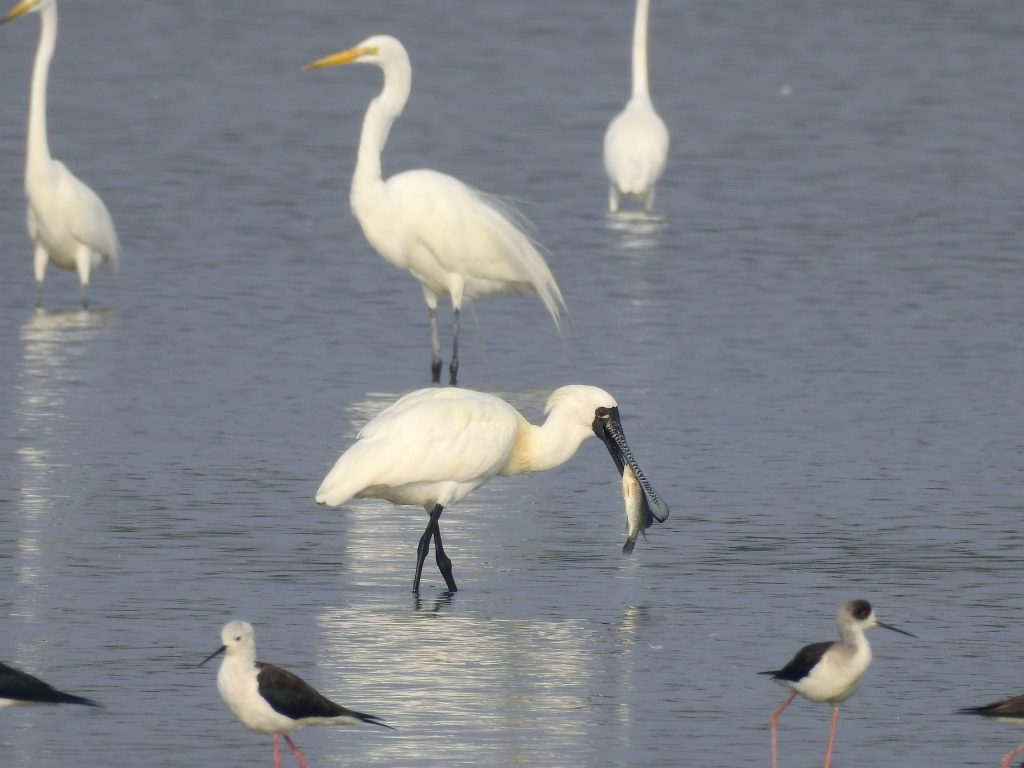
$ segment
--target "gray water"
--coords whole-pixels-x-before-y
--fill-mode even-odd
[[[785,692],[756,672],[780,667],[804,643],[832,638],[836,605],[857,596],[871,600],[881,618],[921,638],[872,631],[875,659],[860,692],[842,708],[834,766],[990,766],[1020,738],[1018,731],[952,711],[1023,691],[1024,354],[1024,11],[1016,0],[654,2],[651,37],[652,92],[674,141],[653,217],[605,215],[602,132],[627,97],[631,2],[408,3],[116,2],[64,3],[50,90],[51,148],[107,200],[125,248],[122,272],[96,272],[89,312],[79,312],[77,278],[51,268],[42,311],[35,311],[21,188],[27,84],[38,28],[33,17],[0,28],[0,147],[0,658],[105,704],[103,710],[13,708],[0,716],[0,762],[5,766],[270,765],[271,739],[246,732],[217,697],[214,664],[196,669],[230,617],[254,623],[260,657],[290,668],[342,703],[382,717],[398,730],[311,728],[295,737],[314,766],[726,766],[768,763],[768,716]],[[674,513],[626,558],[618,478],[602,445],[590,440],[565,467],[533,477],[499,478],[444,514],[443,530],[461,590],[450,600],[430,560],[419,605],[409,592],[423,511],[366,500],[327,510],[312,503],[317,484],[366,419],[403,393],[428,384],[429,342],[419,285],[375,256],[348,210],[348,186],[362,112],[381,80],[369,66],[303,74],[300,65],[385,30],[405,40],[414,64],[413,94],[385,152],[385,173],[425,164],[512,199],[535,222],[573,316],[563,343],[535,297],[484,298],[463,324],[461,384],[502,394],[537,421],[548,391],[567,382],[595,383],[615,393],[635,453]],[[798,700],[781,720],[782,764],[820,765],[829,708]]]

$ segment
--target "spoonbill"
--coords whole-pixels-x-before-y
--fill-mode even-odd
[[[964,714],[977,714],[992,718],[1000,722],[1020,726],[1024,725],[1024,695],[1019,695],[999,701],[987,705],[962,709],[958,712]],[[1010,768],[1011,762],[1015,756],[1024,750],[1024,741],[1003,756],[1001,760],[1001,768]]]
[[[829,767],[836,729],[840,704],[855,693],[871,661],[871,649],[865,635],[865,629],[873,627],[881,627],[915,638],[911,633],[878,621],[868,600],[859,599],[845,603],[838,610],[835,620],[841,640],[810,644],[801,649],[786,666],[779,670],[763,672],[791,692],[784,702],[773,712],[770,719],[772,768],[777,768],[777,719],[798,694],[811,701],[831,703],[833,710],[824,767]]]
[[[653,489],[631,452],[622,429],[617,403],[609,393],[595,386],[569,385],[555,390],[546,401],[544,425],[531,425],[512,405],[493,395],[460,388],[427,388],[403,396],[364,426],[355,443],[344,452],[322,482],[316,495],[317,503],[335,507],[353,498],[381,498],[401,505],[423,505],[430,519],[419,541],[413,591],[418,593],[423,564],[433,537],[436,562],[450,592],[457,591],[451,563],[443,548],[438,521],[445,507],[458,502],[496,475],[513,475],[550,469],[570,460],[584,440],[595,435],[604,442],[621,474],[628,464],[644,495],[642,506],[660,523],[669,517],[669,509]]]
[[[224,701],[244,726],[255,732],[273,735],[274,768],[280,768],[279,737],[283,736],[301,768],[307,768],[306,758],[288,735],[309,725],[354,725],[366,723],[392,729],[376,717],[348,709],[329,700],[296,675],[277,666],[256,661],[253,626],[246,621],[233,620],[224,625],[221,635],[222,645],[202,662],[199,667],[222,653],[226,654],[217,675],[218,689]]]
[[[438,298],[448,294],[454,311],[450,384],[457,384],[460,309],[463,299],[492,294],[536,293],[560,329],[560,316],[568,314],[562,294],[548,265],[524,229],[522,217],[499,200],[469,186],[451,176],[427,169],[410,170],[382,179],[381,154],[393,123],[402,112],[410,93],[412,72],[409,56],[401,42],[392,36],[373,35],[354,47],[324,57],[305,66],[307,70],[358,63],[374,64],[384,72],[383,90],[370,103],[364,118],[350,195],[351,208],[371,246],[389,263],[410,273],[420,282],[429,317],[432,348],[432,382],[440,382],[442,359],[437,319]]]
[[[647,52],[649,0],[637,0],[635,14],[632,48],[632,93],[623,110],[615,116],[608,126],[604,140],[604,165],[610,182],[609,193],[609,212],[614,213],[619,211],[622,196],[642,197],[645,211],[650,212],[653,207],[656,185],[666,166],[669,144],[669,132],[664,122],[655,110],[649,93]]]
[[[28,13],[40,13],[41,31],[32,74],[28,126],[25,188],[27,199],[27,228],[34,247],[34,268],[37,307],[42,303],[42,286],[47,265],[51,262],[61,269],[76,270],[80,281],[83,308],[88,306],[88,287],[92,271],[107,261],[118,267],[120,246],[110,213],[100,197],[61,162],[50,156],[46,123],[48,73],[57,40],[58,16],[56,0],[21,0],[0,19],[0,25]]]
[[[53,704],[66,703],[93,706],[100,706],[96,701],[60,691],[43,681],[27,673],[0,662],[0,709],[12,706],[39,704]]]

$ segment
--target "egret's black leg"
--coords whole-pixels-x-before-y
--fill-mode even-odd
[[[458,589],[452,574],[452,565],[451,561],[447,556],[443,548],[440,534],[439,523],[434,528],[435,558],[440,571],[448,587],[448,591],[454,593]]]
[[[430,513],[430,518],[425,530],[420,539],[417,550],[417,563],[413,586],[413,592],[418,594],[423,564],[429,551],[431,537],[436,535],[438,520],[443,510],[442,505],[436,504],[434,508]]]
[[[430,324],[431,335],[432,357],[431,367],[433,383],[439,383],[441,375],[442,361],[439,332],[437,320],[436,305],[436,300],[432,307],[428,301],[428,313]]]
[[[450,382],[451,386],[456,386],[457,382],[457,373],[459,368],[458,357],[459,323],[460,312],[458,308],[454,310],[453,333],[453,345],[452,358],[450,364]]]

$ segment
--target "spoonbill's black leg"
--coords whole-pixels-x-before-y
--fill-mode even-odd
[[[455,593],[458,589],[452,574],[452,565],[451,560],[447,557],[442,544],[438,522],[434,528],[435,557],[439,569],[446,583],[449,592]]]
[[[418,593],[423,564],[429,551],[431,537],[436,535],[439,539],[438,528],[438,520],[443,510],[442,505],[436,504],[430,514],[430,518],[425,530],[420,539],[417,549],[417,563],[412,592]]]

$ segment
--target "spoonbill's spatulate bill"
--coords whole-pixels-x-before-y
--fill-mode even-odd
[[[420,281],[430,320],[432,351],[432,380],[439,383],[442,363],[437,317],[438,297],[449,294],[454,312],[452,354],[449,368],[451,385],[457,384],[459,321],[462,299],[491,294],[516,294],[534,292],[539,296],[558,327],[566,307],[559,288],[544,258],[520,225],[521,219],[508,206],[448,175],[425,169],[410,170],[382,179],[381,154],[392,125],[405,106],[411,87],[411,64],[403,44],[392,36],[374,35],[354,47],[319,59],[305,68],[312,69],[362,63],[377,65],[385,75],[382,92],[371,101],[364,119],[350,196],[351,208],[371,246],[387,261]]]
[[[0,662],[0,709],[12,706],[40,704],[56,704],[65,703],[92,706],[100,706],[97,702],[90,699],[59,691],[43,681],[27,673]]]
[[[50,154],[46,124],[48,75],[57,40],[58,15],[56,0],[21,0],[0,19],[0,25],[28,13],[40,13],[41,31],[32,74],[28,128],[25,188],[27,199],[27,226],[34,248],[34,271],[36,283],[36,305],[42,304],[42,285],[47,264],[52,263],[63,269],[76,271],[80,281],[83,307],[88,305],[88,288],[92,270],[107,261],[117,267],[120,254],[120,244],[108,209],[96,193]]]
[[[840,606],[835,619],[841,640],[811,644],[801,649],[786,666],[779,670],[764,672],[781,685],[791,691],[790,695],[773,713],[770,719],[772,768],[777,768],[777,719],[798,694],[811,701],[829,703],[834,707],[824,764],[824,768],[829,766],[835,736],[840,704],[855,693],[871,661],[871,649],[864,632],[867,628],[880,627],[913,637],[911,633],[881,622],[877,619],[871,606],[866,600],[854,600]]]
[[[234,620],[224,625],[221,635],[222,646],[201,662],[200,666],[222,653],[226,654],[217,675],[217,687],[224,701],[244,726],[257,733],[273,735],[274,767],[280,768],[279,737],[283,736],[295,756],[300,768],[306,768],[307,760],[288,734],[310,725],[357,725],[365,723],[391,729],[377,717],[348,709],[329,700],[296,675],[280,667],[256,661],[253,626],[246,621]]]
[[[628,465],[655,520],[664,521],[670,513],[667,506],[655,492],[627,445],[615,399],[603,389],[585,385],[569,385],[553,391],[545,407],[547,418],[543,425],[531,425],[513,406],[496,396],[461,388],[423,389],[406,395],[380,413],[361,430],[357,441],[339,458],[317,491],[316,502],[336,507],[354,497],[384,499],[397,504],[423,505],[430,519],[419,543],[413,591],[418,593],[423,563],[433,538],[437,564],[450,592],[457,591],[450,560],[444,552],[438,522],[444,508],[461,500],[496,475],[514,475],[551,469],[570,459],[584,440],[595,434],[605,443],[620,473]]]
[[[636,6],[632,50],[632,94],[624,108],[609,124],[604,141],[604,165],[610,182],[609,193],[609,212],[618,212],[623,197],[637,197],[642,199],[645,210],[649,213],[653,208],[656,186],[666,166],[669,144],[669,132],[663,120],[655,110],[649,93],[647,52],[649,0],[637,0]]]
[[[965,714],[976,714],[989,717],[1000,722],[1018,726],[1024,726],[1024,695],[1019,695],[999,701],[987,705],[962,709],[958,712]],[[1012,760],[1024,750],[1024,741],[1001,757],[1001,768],[1010,768]]]

